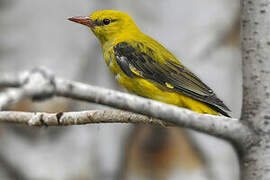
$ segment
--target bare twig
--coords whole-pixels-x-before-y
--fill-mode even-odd
[[[182,126],[194,129],[202,132],[236,141],[238,141],[252,134],[248,128],[236,119],[233,119],[220,116],[204,115],[182,108],[152,100],[112,90],[97,87],[54,77],[44,69],[35,69],[23,75],[23,80],[19,80],[21,88],[22,88],[26,91],[28,95],[36,99],[42,99],[52,97],[53,95],[72,98],[74,99],[101,104],[141,114],[163,120],[164,124],[173,124],[176,126]],[[103,121],[99,122],[119,122],[117,119],[122,117],[121,115],[113,120],[109,117],[113,115],[112,111],[110,116],[103,117]],[[42,113],[38,113],[35,117],[39,118],[45,115],[51,117],[49,115]],[[27,119],[36,120],[32,118],[32,114],[28,114]],[[85,119],[84,119],[86,124],[90,122]],[[2,82],[2,80],[0,76],[0,86]],[[71,119],[77,116],[75,115],[70,117]],[[144,122],[152,120],[150,117],[149,119]],[[78,112],[77,115],[83,115]],[[14,122],[20,122],[19,119]],[[125,122],[131,122],[130,120]]]
[[[0,122],[17,123],[24,124],[32,126],[61,126],[78,125],[98,123],[138,123],[151,124],[165,126],[169,126],[169,123],[156,119],[142,115],[124,111],[118,110],[94,110],[90,111],[70,112],[49,113],[41,112],[28,112],[8,111],[4,111],[0,112]]]
[[[53,95],[54,88],[54,84],[52,79],[53,77],[51,73],[43,68],[38,68],[40,69],[35,68],[29,72],[24,72],[19,75],[9,74],[10,75],[6,74],[1,75],[0,82],[0,88],[13,87],[5,90],[0,93],[0,110],[2,110],[6,109],[12,105],[17,103],[24,99],[31,97],[32,98],[37,100],[45,98],[50,97]]]
[[[19,87],[21,85],[20,78],[18,76],[13,74],[9,74],[5,73],[6,74],[2,74],[1,77],[0,84],[0,88],[5,87]]]
[[[146,115],[159,119],[161,119],[179,126],[191,128],[199,131],[224,138],[235,139],[243,138],[242,135],[246,134],[247,128],[236,119],[229,118],[225,117],[201,114],[182,108],[152,100],[125,93],[84,84],[65,80],[56,78],[55,80],[56,88],[56,93],[58,96],[62,96],[85,101],[92,102],[105,105]]]
[[[15,89],[16,88],[11,88],[9,89],[8,89],[0,93],[0,110],[2,110],[6,109],[12,105],[17,103],[26,98],[27,98],[27,95],[25,91],[23,91],[25,90],[21,88]]]

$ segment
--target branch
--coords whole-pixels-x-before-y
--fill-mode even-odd
[[[0,112],[0,122],[13,123],[18,123],[27,125],[32,126],[61,126],[78,125],[98,123],[140,123],[158,125],[165,126],[169,126],[171,125],[160,120],[151,118],[146,116],[129,112],[118,110],[91,110],[93,111],[70,112],[49,113],[41,112],[26,112],[10,111],[6,111]]]
[[[20,88],[16,89],[14,88],[10,88],[12,89],[8,89],[3,92],[0,93],[0,110],[6,109],[12,105],[17,103],[26,98],[27,98],[27,96],[26,92],[22,89]]]
[[[205,115],[201,114],[182,108],[152,100],[112,90],[106,89],[71,81],[61,79],[53,76],[49,73],[41,69],[35,69],[19,80],[20,86],[30,95],[35,99],[42,99],[52,97],[53,95],[65,97],[109,106],[141,114],[152,117],[156,119],[161,119],[164,123],[162,124],[174,124],[174,126],[179,126],[194,129],[209,134],[235,141],[240,141],[250,135],[252,135],[251,131],[244,125],[236,119],[233,119],[221,116]],[[113,120],[108,116],[104,116],[102,122],[120,122],[116,120],[123,117],[119,116]],[[146,121],[150,123],[153,119],[149,118],[141,122],[146,123]],[[44,113],[38,113],[39,117],[45,115]],[[0,87],[3,82],[0,77]],[[31,119],[30,115],[28,114],[28,119]],[[127,120],[124,122],[135,122]],[[111,112],[111,116],[116,114]],[[78,111],[76,115],[81,115]],[[75,118],[75,115],[70,117]]]
[[[270,113],[269,109],[270,103],[270,60],[269,62],[270,54],[270,17],[269,19],[270,11],[270,0],[241,0],[241,33],[242,55],[243,83],[243,104],[241,121],[246,124],[256,133],[253,137],[258,139],[257,142],[248,147],[244,146],[242,148],[240,161],[241,171],[242,172],[241,177],[242,180],[252,180],[256,179],[266,180],[270,179],[270,142],[269,138],[270,126]]]
[[[243,97],[242,120],[245,121],[254,127],[254,129],[258,129],[265,130],[265,134],[269,132],[265,125],[270,123],[269,115],[270,95],[270,63],[269,59],[270,51],[270,19],[269,15],[270,5],[270,0],[258,0],[254,1],[242,0],[242,15],[241,34],[243,65],[242,64],[243,72]],[[257,120],[255,119],[263,117],[265,122],[261,122],[261,120]]]
[[[1,77],[0,88],[7,87],[19,87],[21,85],[20,78],[17,76],[13,74],[9,74],[5,73],[6,74],[2,74]]]

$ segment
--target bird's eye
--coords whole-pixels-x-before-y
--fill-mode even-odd
[[[111,20],[109,19],[104,19],[103,21],[104,25],[107,25],[111,23]]]

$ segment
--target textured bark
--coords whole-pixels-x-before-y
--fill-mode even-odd
[[[23,124],[31,126],[60,126],[81,125],[85,124],[108,123],[140,123],[156,125],[163,126],[172,126],[172,124],[169,124],[163,121],[142,115],[124,111],[116,110],[91,110],[93,111],[69,112],[48,113],[42,112],[38,112],[40,113],[34,112],[35,113],[30,112],[6,111],[0,112],[0,122],[12,123]]]
[[[236,119],[229,118],[221,116],[217,116],[201,114],[182,108],[152,100],[121,92],[97,87],[54,77],[51,73],[43,69],[35,69],[18,76],[18,80],[19,85],[18,89],[22,91],[22,94],[36,100],[42,100],[56,96],[68,97],[79,100],[101,104],[145,115],[162,120],[166,123],[169,123],[178,126],[191,128],[205,133],[227,139],[235,143],[239,143],[253,135],[249,128]],[[16,98],[14,100],[8,101],[10,98],[7,93],[6,104],[14,102],[22,97]],[[0,76],[0,87],[6,84],[6,79],[2,80]],[[111,123],[113,122],[108,117],[103,120]],[[1,106],[5,106],[4,102]],[[147,121],[151,121],[150,117]],[[115,122],[119,122],[116,119]],[[13,78],[13,82],[15,82]]]
[[[216,116],[196,113],[187,109],[171,105],[148,99],[125,93],[115,91],[75,82],[65,80],[56,78],[55,80],[56,90],[56,95],[76,99],[92,102],[109,106],[129,111],[146,115],[155,118],[160,119],[178,126],[191,128],[208,134],[228,139],[234,142],[241,142],[252,134],[248,128],[236,119],[229,118],[221,116]]]
[[[242,0],[241,4],[242,8],[241,38],[242,42],[243,74],[243,98],[242,121],[255,131],[256,137],[259,141],[247,147],[244,143],[240,154],[241,158],[240,162],[242,169],[242,180],[270,180],[270,109],[270,39],[270,0]]]
[[[27,96],[26,92],[22,89],[16,89],[12,88],[10,89],[3,91],[5,92],[0,93],[0,110],[3,110],[9,107],[14,104],[15,104],[24,99],[28,97]]]

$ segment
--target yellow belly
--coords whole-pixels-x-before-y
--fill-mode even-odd
[[[205,104],[201,102],[179,93],[166,90],[163,88],[157,86],[157,85],[150,81],[139,77],[135,77],[131,78],[125,75],[120,68],[117,63],[113,58],[111,59],[110,55],[112,52],[104,54],[104,58],[106,63],[109,67],[111,71],[115,76],[116,80],[130,92],[145,97],[166,103],[189,109],[195,111],[199,113],[211,114],[215,115],[219,115],[219,113],[218,113],[209,107]]]
[[[127,89],[128,91],[144,97],[150,98],[156,100],[169,104],[175,105],[181,107],[182,107],[201,113],[217,115],[219,115],[219,113],[218,113],[209,107],[205,104],[199,101],[193,99],[182,94],[174,92],[167,91],[160,88],[153,83],[147,80],[138,77],[130,78],[121,73],[120,73],[116,75],[116,77],[117,81]]]

